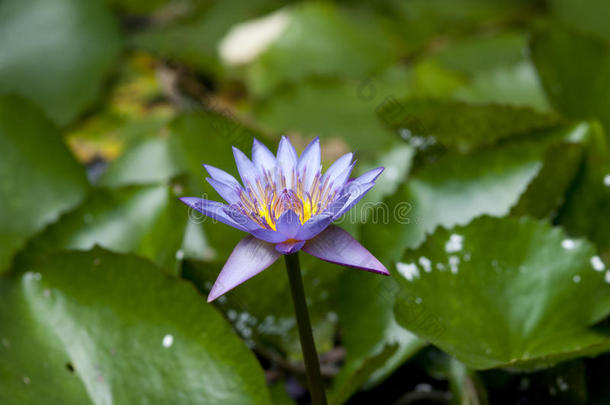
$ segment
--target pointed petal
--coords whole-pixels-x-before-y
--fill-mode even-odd
[[[228,215],[225,210],[229,207],[224,204],[217,202],[194,197],[184,197],[179,199],[187,205],[197,211],[202,213],[207,216],[218,221],[238,229],[241,230],[248,231],[247,230],[242,223],[237,221]]]
[[[237,168],[243,183],[246,188],[248,184],[253,185],[257,183],[256,182],[258,171],[255,166],[247,157],[244,153],[237,148],[233,147],[233,152]]]
[[[365,248],[345,231],[337,226],[331,225],[316,237],[308,241],[303,247],[303,251],[321,259],[329,262],[352,267],[385,275],[389,275],[388,270]]]
[[[251,234],[240,241],[236,246],[225,264],[209,294],[207,301],[210,302],[259,273],[274,263],[281,254],[275,249],[273,245],[255,238]]]
[[[331,185],[330,187],[331,191],[336,191],[344,187],[348,180],[355,163],[351,163],[344,171],[337,176],[331,181]]]
[[[347,153],[338,159],[328,168],[324,174],[322,180],[322,184],[328,178],[330,182],[332,182],[349,167],[353,157],[353,153]]]
[[[380,167],[373,169],[350,181],[350,184],[353,183],[365,184],[366,183],[374,182],[384,170],[384,167]]]
[[[280,232],[275,231],[271,229],[257,228],[259,229],[254,229],[250,231],[250,234],[261,240],[271,243],[280,243],[286,241],[288,238]]]
[[[320,171],[321,165],[321,155],[319,138],[317,137],[305,148],[298,161],[297,170],[302,177],[304,173],[304,178],[303,180],[305,189],[308,190],[313,182],[316,174]]]
[[[239,194],[241,187],[238,188],[234,185],[230,185],[221,181],[209,177],[205,179],[208,181],[208,182],[225,201],[230,204],[234,204],[240,201]]]
[[[259,170],[262,174],[265,171],[273,172],[276,166],[276,159],[272,152],[263,144],[254,138],[252,149],[252,160],[254,164]]]
[[[334,220],[338,219],[348,211],[363,198],[366,193],[372,189],[375,184],[373,181],[369,183],[361,184],[355,183],[349,184],[346,188],[347,195],[349,195],[349,197],[345,204],[335,215],[333,219]]]
[[[218,181],[237,187],[241,188],[241,184],[230,174],[222,170],[212,166],[205,164],[204,163],[204,167],[210,176],[212,178]]]
[[[296,242],[286,242],[275,245],[275,249],[282,254],[290,254],[294,253],[298,251],[304,246],[305,242],[306,241],[298,241]]]
[[[297,233],[302,226],[298,215],[292,210],[288,210],[281,215],[276,222],[276,228],[278,232],[286,237],[286,239],[294,239]]]
[[[297,164],[297,154],[294,148],[286,136],[282,136],[278,147],[277,158],[277,162],[280,169],[283,175],[286,179],[287,189],[292,187],[293,176],[295,172]]]

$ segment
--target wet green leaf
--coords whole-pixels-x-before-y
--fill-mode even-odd
[[[48,263],[38,265],[18,278],[1,280],[0,287],[4,303],[0,309],[0,376],[3,382],[0,397],[2,403],[38,403],[43,397],[46,404],[130,403],[166,404],[175,402],[205,404],[270,404],[262,370],[255,358],[213,307],[187,283],[166,275],[149,262],[131,255],[119,255],[96,248],[89,252],[70,252],[53,257]]]
[[[414,136],[418,137],[422,136],[427,137],[422,141],[431,144],[437,144],[463,152],[467,152],[482,146],[492,145],[503,139],[555,126],[561,121],[556,115],[539,113],[529,108],[495,105],[473,105],[461,102],[453,101],[419,100],[408,100],[389,105],[380,111],[380,117],[389,126],[403,131],[402,136],[409,139]]]
[[[10,264],[14,255],[25,243],[28,238],[58,218],[60,214],[73,208],[84,199],[88,186],[84,170],[76,161],[65,145],[56,127],[46,119],[41,111],[24,100],[14,97],[0,97],[0,148],[2,156],[0,160],[0,198],[2,205],[0,212],[0,272],[4,271]]]
[[[18,93],[36,102],[52,120],[61,125],[68,124],[93,104],[100,94],[103,81],[120,51],[121,43],[118,25],[102,0],[4,0],[0,7],[0,93]]]
[[[566,182],[564,176],[573,177],[577,168],[573,163],[552,177],[545,161],[546,142],[525,140],[500,147],[485,149],[466,155],[449,155],[414,172],[409,180],[398,188],[395,194],[386,199],[367,220],[361,231],[363,245],[389,266],[399,258],[404,248],[417,246],[425,239],[425,235],[440,225],[449,226],[468,223],[475,217],[485,214],[506,216],[514,205],[522,207],[522,212],[532,207],[527,202],[537,197],[543,201],[534,207],[542,213],[544,207],[558,208],[554,204],[543,199],[548,198],[554,202],[565,192]],[[339,320],[345,331],[345,343],[347,354],[345,368],[339,378],[346,378],[365,362],[378,355],[385,342],[398,344],[398,349],[383,366],[372,375],[369,385],[374,383],[392,371],[422,346],[423,342],[398,325],[392,310],[399,288],[394,278],[368,279],[366,274],[347,274],[342,280],[339,296]],[[571,156],[572,148],[565,146],[566,153],[548,154],[553,167]],[[548,186],[549,194],[542,195],[529,185],[542,181]],[[580,129],[567,132],[572,135]],[[569,166],[574,170],[571,174],[568,170]]]
[[[162,183],[161,185],[133,186],[116,189],[95,189],[79,208],[61,217],[59,221],[46,229],[29,244],[23,258],[29,260],[58,250],[69,249],[87,250],[96,245],[118,252],[126,253],[133,252],[147,258],[168,270],[175,272],[182,253],[180,249],[183,240],[188,219],[188,212],[170,187]]]
[[[425,234],[431,232],[439,225],[448,226],[467,223],[474,218],[481,215],[504,216],[516,205],[533,180],[540,174],[544,166],[544,157],[548,144],[542,141],[524,140],[489,149],[483,149],[467,155],[455,154],[445,156],[437,161],[416,171],[405,185],[399,188],[395,194],[385,200],[390,218],[382,227],[373,218],[363,228],[363,239],[369,248],[384,259],[397,258],[405,246],[415,247],[425,239]],[[565,190],[565,179],[560,176],[556,179],[561,190]],[[554,162],[561,162],[564,156],[553,155],[549,157]],[[544,198],[551,197],[545,194]]]
[[[402,286],[395,305],[395,314],[399,323],[457,358],[469,367],[483,369],[503,366],[532,368],[547,366],[569,358],[595,354],[610,349],[610,338],[590,328],[610,313],[610,287],[599,270],[594,247],[588,241],[568,239],[565,233],[544,223],[523,219],[481,217],[465,226],[438,230],[417,249],[407,251],[391,270]]]

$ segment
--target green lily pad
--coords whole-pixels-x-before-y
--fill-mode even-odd
[[[151,260],[164,268],[175,272],[183,254],[181,247],[189,214],[170,186],[162,185],[133,186],[116,189],[97,188],[79,208],[61,217],[59,221],[46,229],[29,244],[21,259],[29,261],[57,250],[70,249],[87,250],[96,245],[121,253],[136,253]]]
[[[391,39],[381,28],[374,16],[358,19],[348,15],[339,8],[329,3],[304,3],[286,11],[288,21],[281,35],[259,56],[247,68],[247,80],[252,90],[258,95],[266,95],[283,83],[296,82],[312,76],[326,76],[359,79],[381,70],[397,59],[397,50]]]
[[[119,53],[121,45],[118,25],[102,0],[81,1],[77,0],[4,0],[0,6],[0,47],[3,51],[0,55],[0,93],[17,93],[34,101],[59,125],[68,124],[95,102],[101,91],[102,82]]]
[[[425,239],[425,234],[432,232],[438,225],[447,226],[467,223],[475,217],[485,214],[502,217],[509,214],[510,210],[519,203],[522,195],[528,191],[529,186],[539,175],[550,171],[544,171],[546,155],[548,160],[546,164],[558,164],[568,158],[570,147],[565,147],[566,153],[545,155],[550,141],[540,134],[540,140],[521,140],[493,148],[480,150],[467,155],[455,154],[447,155],[432,164],[415,171],[409,181],[385,201],[391,220],[382,227],[373,222],[365,224],[362,239],[375,254],[387,260],[398,258],[404,247],[415,247]],[[566,182],[564,176],[545,177],[541,182],[550,182],[549,189],[556,185],[557,191],[543,195],[535,194],[543,199],[537,203],[556,209],[557,196],[565,192]],[[576,171],[578,164],[565,165]],[[573,177],[575,173],[565,172],[565,176]],[[521,206],[527,206],[529,202],[523,201]],[[536,193],[537,189],[529,192]]]
[[[204,6],[195,3],[190,6],[195,9],[182,18],[174,18],[165,24],[157,25],[136,33],[132,36],[130,41],[134,47],[145,50],[163,58],[183,63],[193,69],[217,76],[222,76],[224,72],[218,53],[218,45],[220,41],[233,25],[259,16],[283,4],[277,0],[254,0],[245,2],[238,0],[224,0],[222,1],[214,1]]]
[[[558,125],[560,121],[556,115],[539,113],[529,108],[504,105],[473,105],[456,101],[418,100],[408,100],[389,105],[380,111],[380,118],[391,127],[403,131],[402,136],[410,140],[414,136],[428,138],[428,143],[434,144],[438,143],[448,148],[457,150],[461,152],[467,152],[482,146],[488,146],[515,135],[521,135]]]
[[[610,130],[610,98],[606,95],[610,94],[610,75],[606,72],[610,71],[610,42],[588,35],[558,27],[553,27],[534,36],[531,43],[531,54],[544,88],[553,106],[560,112],[569,118],[582,119],[598,118],[604,125],[606,130]]]
[[[131,255],[119,255],[96,248],[88,252],[69,252],[55,256],[47,263],[38,265],[19,277],[0,281],[4,304],[0,309],[0,376],[3,382],[0,397],[1,403],[38,403],[43,397],[46,404],[129,403],[167,404],[175,402],[205,404],[271,404],[262,371],[254,356],[232,331],[230,326],[212,306],[187,283],[166,275],[149,262]]]
[[[0,212],[0,273],[8,267],[14,255],[25,243],[28,238],[58,218],[60,214],[78,205],[86,195],[88,184],[84,169],[79,165],[65,145],[56,127],[46,119],[41,111],[22,99],[14,97],[0,97],[0,148],[2,155],[0,162],[0,198],[2,205]]]
[[[415,171],[410,179],[380,205],[385,212],[377,210],[376,216],[370,215],[361,230],[362,243],[387,266],[398,260],[405,247],[415,247],[425,239],[425,235],[440,225],[449,226],[468,223],[475,217],[485,214],[504,216],[515,210],[515,215],[534,208],[541,214],[543,206],[554,212],[556,203],[575,174],[578,164],[569,159],[579,159],[580,155],[574,152],[571,144],[551,150],[561,153],[547,153],[546,141],[531,141],[526,140],[465,155],[458,154],[445,156],[432,164]],[[343,381],[349,380],[349,374],[379,355],[385,343],[398,345],[397,349],[380,368],[371,373],[368,385],[374,384],[390,373],[425,344],[399,325],[392,310],[399,288],[395,278],[369,279],[366,274],[346,274],[341,283],[339,314],[340,323],[345,331],[346,363],[334,390],[341,391]],[[565,168],[553,174],[547,166],[560,162],[566,163]],[[544,182],[548,194],[542,194],[529,186]],[[539,205],[529,203],[536,198],[540,198]],[[582,130],[577,128],[567,133],[572,135]]]
[[[407,251],[391,270],[402,286],[393,311],[400,324],[454,356],[469,367],[480,369],[499,367],[545,367],[566,359],[599,353],[610,349],[610,335],[594,331],[591,327],[610,314],[610,287],[603,272],[593,245],[585,240],[571,240],[562,230],[528,219],[482,217],[465,226],[438,230],[417,249]]]

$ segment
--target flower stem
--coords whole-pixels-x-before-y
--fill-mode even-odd
[[[320,371],[319,362],[315,346],[307,307],[301,274],[298,253],[284,255],[289,280],[300,338],[302,351],[305,364],[312,405],[325,405],[327,404]]]

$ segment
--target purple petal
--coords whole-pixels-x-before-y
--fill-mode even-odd
[[[207,301],[210,302],[264,270],[276,261],[280,255],[273,245],[257,239],[250,235],[240,241],[236,246],[225,264],[209,294]]]
[[[259,229],[254,229],[249,232],[257,238],[265,241],[271,243],[280,243],[286,241],[288,238],[280,232],[275,231],[271,229],[257,228]]]
[[[305,241],[297,241],[295,242],[286,242],[275,245],[275,249],[282,254],[290,254],[294,253],[298,251],[302,248],[305,243]]]
[[[257,176],[259,172],[256,167],[247,157],[244,153],[237,148],[233,147],[233,151],[236,164],[239,173],[243,183],[246,188],[247,184],[254,185],[256,184]]]
[[[314,237],[321,232],[330,225],[333,221],[333,216],[331,215],[319,214],[314,217],[310,218],[300,229],[295,236],[295,239],[300,240],[308,240]]]
[[[292,184],[293,176],[295,172],[297,163],[297,154],[294,148],[288,139],[283,135],[278,146],[277,159],[278,165],[282,173],[286,179],[287,188],[291,188]]]
[[[351,163],[343,172],[338,175],[331,181],[331,185],[330,187],[331,191],[335,191],[338,190],[344,186],[349,178],[350,175],[355,163]]]
[[[350,184],[353,183],[365,184],[366,183],[374,182],[384,170],[384,167],[379,167],[369,171],[354,179],[350,180]]]
[[[310,240],[304,245],[303,250],[308,253],[323,260],[333,263],[352,267],[385,275],[389,275],[388,270],[365,248],[345,231],[337,226],[331,225],[316,237]]]
[[[363,198],[366,193],[372,189],[375,183],[373,182],[363,184],[351,183],[345,188],[347,193],[349,197],[345,204],[335,215],[333,221],[339,218],[348,211]]]
[[[317,137],[305,148],[298,161],[297,170],[302,177],[304,173],[304,185],[305,189],[309,189],[316,175],[320,171],[321,165],[321,155],[319,138]]]
[[[241,189],[241,184],[230,174],[222,170],[212,166],[205,164],[203,166],[209,174],[211,178],[236,187]]]
[[[234,204],[240,201],[239,193],[241,188],[240,186],[231,185],[213,178],[205,178],[208,182],[225,201],[230,204]]]
[[[323,213],[316,215],[303,224],[297,233],[294,239],[301,240],[308,240],[316,236],[331,224],[334,220],[337,214],[345,205],[349,199],[349,195],[345,195],[340,198],[331,204]]]
[[[353,153],[347,153],[335,161],[326,171],[322,179],[322,183],[328,179],[329,179],[329,182],[332,182],[349,167],[353,157]]]
[[[236,221],[227,214],[226,210],[228,206],[224,204],[217,202],[194,197],[184,197],[179,199],[190,207],[213,219],[240,230],[247,231],[247,228],[241,223]]]
[[[252,149],[252,160],[254,164],[259,170],[262,174],[264,171],[273,172],[277,164],[276,159],[272,152],[263,144],[254,138]]]
[[[250,232],[255,229],[261,229],[260,225],[246,215],[239,209],[234,205],[224,206],[224,211],[228,217],[241,226],[246,232]]]
[[[286,237],[286,239],[294,239],[298,232],[302,226],[299,216],[292,210],[288,210],[281,215],[276,222],[276,229],[278,232]]]

